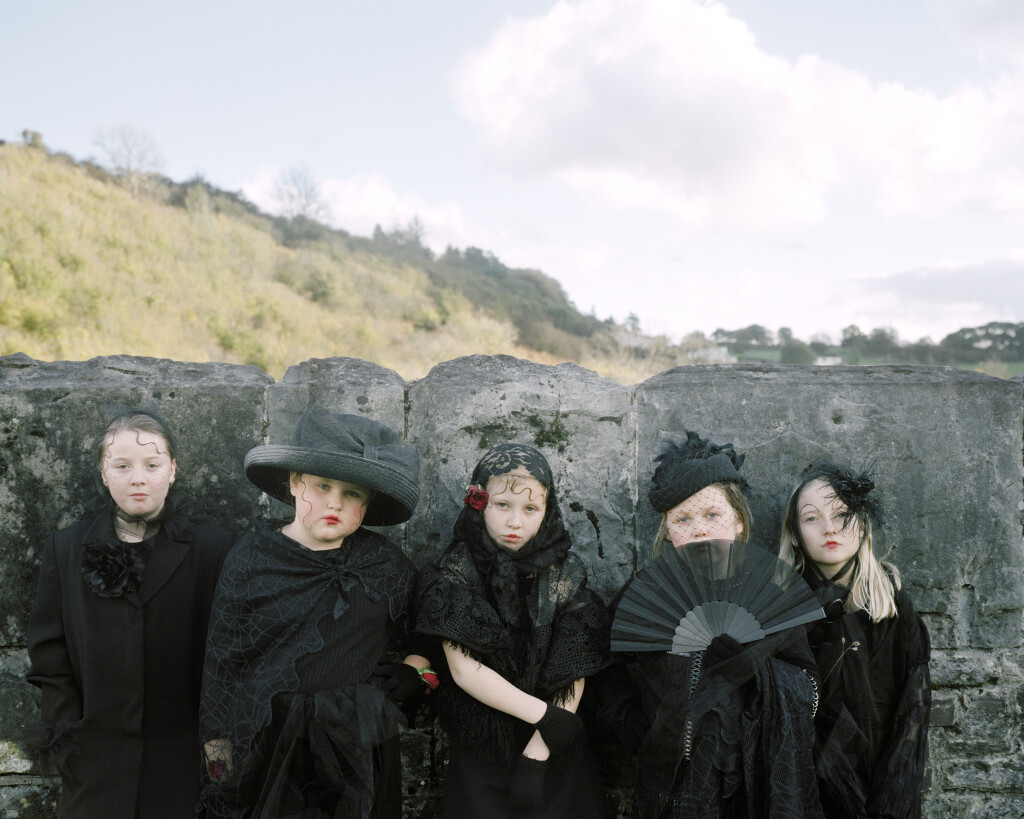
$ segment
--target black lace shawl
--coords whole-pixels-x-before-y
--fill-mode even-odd
[[[324,616],[342,617],[349,606],[347,596],[358,584],[371,600],[386,599],[391,622],[398,622],[405,614],[415,580],[413,565],[386,537],[362,528],[348,537],[341,548],[322,551],[308,550],[278,531],[285,521],[262,524],[239,540],[225,562],[211,616],[200,716],[204,740],[231,739],[235,770],[244,775],[255,738],[271,721],[273,696],[298,690],[300,682],[296,666],[301,657],[320,651],[325,641],[317,625]]]
[[[914,609],[908,594],[903,589],[896,591],[897,616],[873,624],[864,611],[850,612],[824,628],[824,640],[812,647],[822,678],[821,704],[816,724],[819,742],[818,776],[827,817],[895,817],[913,819],[921,814],[921,790],[926,758],[931,692],[929,669],[930,645],[927,630]],[[831,583],[816,590],[824,604],[846,597],[846,587]]]
[[[561,516],[548,465],[536,449],[519,445],[504,445],[489,452],[474,471],[473,482],[485,485],[488,478],[522,465],[548,489],[545,517],[537,534],[519,551],[504,550],[487,535],[482,512],[465,505],[454,527],[453,541],[434,566],[423,568],[418,582],[416,632],[454,644],[525,692],[555,703],[566,701],[575,681],[592,675],[607,664],[607,613],[599,597],[587,588],[585,566],[570,550],[571,541]],[[454,685],[438,645],[431,652],[442,678],[437,705],[445,728],[454,739],[473,747],[492,761],[511,762],[520,752],[525,723],[478,702]]]

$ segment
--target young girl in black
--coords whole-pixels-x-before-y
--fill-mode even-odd
[[[291,446],[270,445],[253,448],[245,457],[246,476],[262,490],[295,506],[292,518],[260,523],[237,543],[226,561],[213,608],[203,686],[202,721],[211,781],[204,796],[212,814],[229,817],[328,819],[399,819],[402,809],[399,730],[404,721],[399,706],[388,697],[391,680],[376,677],[380,661],[403,640],[416,571],[396,544],[363,526],[400,524],[410,517],[418,499],[418,453],[413,445],[400,441],[395,430],[363,416],[336,414],[314,407],[302,414]],[[423,689],[418,672],[411,664],[398,663],[396,674]]]
[[[576,712],[586,679],[608,662],[603,641],[606,618],[603,604],[586,586],[586,569],[574,553],[560,513],[550,467],[540,451],[522,444],[504,444],[491,449],[477,464],[449,547],[434,566],[423,571],[418,595],[416,630],[440,642],[430,656],[444,656],[437,699],[442,723],[452,740],[442,815],[451,819],[467,817],[553,819],[604,816],[604,802],[597,772]]]
[[[602,676],[599,720],[636,753],[635,806],[637,819],[746,819],[751,816],[778,819],[821,819],[812,757],[817,683],[814,663],[803,628],[794,628],[743,646],[727,634],[714,638],[706,650],[681,654],[659,651],[618,654],[616,665]],[[701,549],[728,556],[730,541],[748,541],[752,519],[743,494],[748,485],[738,471],[744,459],[730,444],[719,446],[690,431],[679,446],[670,444],[658,458],[648,498],[663,518],[654,545],[655,558],[665,549]]]
[[[928,634],[902,585],[897,569],[874,555],[873,533],[883,519],[872,479],[867,475],[829,461],[819,461],[806,468],[787,505],[779,555],[800,570],[824,604],[829,621],[811,630],[811,644],[822,679],[821,705],[817,716],[819,785],[826,817],[830,819],[878,818],[909,819],[919,816],[931,695]]]
[[[44,773],[62,776],[60,816],[165,819],[193,815],[200,785],[199,694],[208,617],[218,574],[233,537],[189,511],[188,502],[173,490],[178,467],[172,435],[160,419],[149,413],[133,409],[113,419],[99,438],[96,497],[91,517],[55,533],[44,545],[37,593],[28,623],[29,682],[41,688],[41,729],[30,739]]]

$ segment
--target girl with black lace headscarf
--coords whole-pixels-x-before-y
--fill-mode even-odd
[[[193,814],[199,791],[201,758],[198,711],[205,636],[215,584],[233,536],[190,513],[186,501],[173,490],[177,469],[173,439],[163,422],[150,413],[132,409],[114,418],[99,438],[97,490],[90,517],[55,533],[44,545],[38,587],[28,624],[29,682],[41,688],[41,723],[28,730],[27,745],[38,754],[41,771],[62,777],[61,817],[104,816],[113,819],[176,819]]]
[[[574,552],[557,503],[551,470],[544,456],[532,446],[505,443],[492,449],[476,464],[451,543],[435,565],[422,571],[417,597],[417,631],[440,643],[433,656],[443,656],[438,702],[442,723],[452,740],[442,816],[452,819],[470,816],[551,818],[604,816],[604,802],[598,775],[576,711],[587,678],[608,663],[603,637],[607,617],[601,600],[587,588],[585,567]]]
[[[927,629],[916,613],[895,567],[874,555],[873,532],[884,520],[873,481],[868,474],[822,459],[805,469],[787,505],[779,555],[798,569],[820,597],[828,617],[827,622],[812,628],[809,637],[822,679],[821,706],[815,722],[819,741],[817,768],[823,805],[827,819],[913,819],[920,816],[931,694],[928,664],[930,651]]]

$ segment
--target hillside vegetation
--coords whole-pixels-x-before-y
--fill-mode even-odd
[[[238,195],[220,191],[199,180],[182,183],[152,178],[138,193],[101,168],[43,148],[0,144],[0,355],[21,352],[42,360],[81,359],[120,353],[195,361],[217,360],[258,365],[277,378],[291,365],[313,357],[350,356],[376,362],[410,378],[421,377],[437,362],[473,353],[506,353],[548,363],[573,360],[628,384],[691,359],[707,342],[699,337],[678,347],[578,312],[556,281],[537,271],[508,269],[489,253],[472,247],[434,256],[414,230],[377,231],[372,238],[356,237],[302,218],[288,220],[264,215]]]

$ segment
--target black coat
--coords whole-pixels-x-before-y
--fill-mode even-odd
[[[48,732],[53,760],[62,777],[61,817],[105,817],[109,819],[179,819],[193,815],[201,780],[201,751],[198,726],[198,705],[209,612],[220,568],[234,538],[215,526],[176,517],[163,525],[147,557],[144,577],[137,590],[103,598],[92,589],[83,573],[83,556],[88,544],[117,543],[109,513],[76,523],[52,535],[44,549],[37,591],[28,626],[29,682],[41,688],[41,719]],[[55,753],[60,748],[72,748],[70,755]]]

